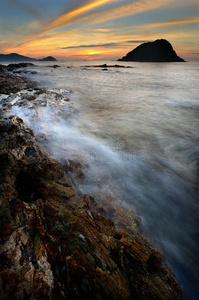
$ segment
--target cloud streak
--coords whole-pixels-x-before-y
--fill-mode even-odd
[[[54,29],[69,25],[80,15],[100,6],[113,2],[115,2],[118,0],[97,0],[95,1],[91,1],[91,2],[72,11],[64,14],[55,19],[42,28],[41,29],[37,34],[46,33],[44,32],[50,31]]]
[[[114,47],[120,45],[117,43],[106,43],[102,44],[95,44],[85,45],[69,46],[65,47],[61,47],[61,49],[68,49],[83,48],[88,48],[103,47]]]
[[[162,0],[161,2],[158,0],[141,0],[133,1],[133,3],[125,4],[120,5],[116,7],[107,9],[99,12],[92,13],[92,10],[98,7],[120,1],[118,0],[97,0],[87,3],[89,4],[84,5],[62,15],[50,22],[44,26],[34,34],[30,37],[32,38],[20,45],[20,46],[30,42],[45,33],[62,27],[65,27],[79,21],[83,22],[92,23],[102,23],[109,20],[113,20],[131,15],[135,15],[144,12],[153,10],[164,6],[173,1],[174,0]],[[14,1],[19,1],[17,0],[11,0]]]
[[[68,49],[85,48],[91,48],[106,47],[104,48],[113,47],[117,47],[121,46],[121,43],[102,43],[100,44],[94,44],[82,45],[72,46],[62,47],[59,49]],[[131,40],[133,41],[126,41],[123,43],[142,43],[147,41],[144,40],[139,40],[141,41],[133,40],[135,41]]]
[[[135,15],[141,13],[154,10],[168,5],[168,4],[173,2],[173,0],[161,0],[163,1],[155,0],[137,0],[127,4],[123,4],[113,8],[108,9],[110,10],[105,10],[102,12],[98,13],[98,12],[90,14],[89,16],[85,16],[84,19],[89,19],[91,23],[95,24],[96,23],[101,23],[106,22],[110,20],[115,20],[121,18]]]
[[[146,28],[151,29],[163,27],[165,26],[180,25],[195,23],[199,23],[199,17],[194,17],[185,19],[172,20],[166,21],[155,23],[143,25],[138,26],[141,28]]]
[[[73,3],[70,11],[64,11],[62,15],[50,21],[44,19],[43,27],[38,20],[16,27],[13,35],[8,35],[5,40],[9,41],[11,47],[5,52],[23,52],[23,54],[33,52],[34,56],[47,51],[49,55],[60,55],[60,57],[67,56],[74,53],[78,55],[93,55],[95,49],[99,53],[105,53],[104,56],[109,54],[112,57],[123,50],[122,49],[130,47],[131,44],[137,44],[163,37],[174,41],[178,40],[178,43],[184,39],[191,41],[192,37],[196,36],[196,26],[188,25],[199,22],[199,16],[193,16],[197,1],[195,0],[190,0],[189,4],[184,0],[166,0],[105,0],[78,0]],[[26,0],[7,0],[12,3],[19,6],[33,15],[38,18],[37,10],[32,11],[29,4],[22,6]],[[172,10],[172,16],[176,15],[176,19],[171,19],[169,14],[164,13],[168,11]],[[178,14],[173,13],[177,11],[178,7],[182,7]],[[189,49],[189,52],[193,51],[198,52],[197,49]],[[137,14],[139,17],[134,18]],[[190,5],[194,6],[191,9]]]
[[[81,15],[90,11],[103,5],[109,4],[114,2],[118,2],[120,0],[94,0],[96,1],[91,1],[88,3],[71,11],[66,13],[51,21],[47,24],[30,36],[32,37],[27,39],[25,43],[20,44],[19,46],[21,46],[31,42],[31,41],[36,39],[41,35],[45,33],[61,27],[67,26],[77,21]],[[10,0],[8,1],[13,1],[18,3],[19,0]]]

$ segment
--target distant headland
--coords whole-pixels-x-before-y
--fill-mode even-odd
[[[152,42],[144,43],[140,45],[133,50],[128,53],[127,54],[127,55],[120,59],[117,60],[119,61],[127,61],[148,62],[185,62],[184,60],[177,55],[172,46],[167,40],[163,39],[159,39],[157,40]]]
[[[50,56],[49,56],[45,58],[40,59],[36,59],[25,56],[24,56],[16,53],[13,53],[9,54],[0,54],[0,62],[22,62],[39,61],[57,61],[54,57]]]

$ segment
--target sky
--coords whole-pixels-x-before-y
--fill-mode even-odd
[[[187,60],[199,60],[199,0],[124,0],[28,0],[0,0],[0,54],[17,53],[35,58],[39,58],[50,56],[63,60],[90,59],[107,59],[116,60],[120,58],[143,42],[153,41],[162,38],[167,39],[171,44],[179,56]]]

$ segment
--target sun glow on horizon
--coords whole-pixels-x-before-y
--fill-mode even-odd
[[[192,7],[196,9],[198,5],[196,0],[190,0],[189,4],[184,0],[180,3],[176,0],[138,0],[134,1],[126,0],[96,0],[87,2],[85,5],[80,4],[70,11],[59,15],[52,20],[41,22],[37,20],[31,21],[15,28],[12,34],[5,36],[0,32],[1,39],[0,44],[3,53],[17,53],[35,58],[39,58],[51,55],[61,59],[68,59],[72,57],[79,59],[83,59],[90,56],[90,60],[95,57],[102,58],[118,59],[139,45],[143,41],[150,41],[162,38],[167,39],[173,46],[179,56],[199,59],[199,46],[198,29],[199,19],[196,13]],[[176,14],[169,16],[172,9]],[[186,13],[190,9],[189,15]],[[168,11],[168,17],[165,12]]]

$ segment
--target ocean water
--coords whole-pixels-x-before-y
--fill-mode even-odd
[[[38,109],[36,122],[32,119],[32,115],[21,109],[15,109],[15,113],[23,117],[30,123],[37,134],[41,134],[41,128],[45,128],[50,134],[50,140],[46,146],[53,156],[59,159],[72,159],[81,162],[85,167],[86,180],[80,179],[79,185],[83,192],[96,196],[104,197],[108,196],[120,198],[122,204],[133,209],[141,218],[141,229],[148,238],[160,250],[169,266],[174,270],[185,297],[192,300],[199,299],[198,281],[199,267],[198,257],[199,251],[199,100],[199,62],[175,63],[147,63],[91,61],[72,61],[70,62],[56,62],[61,68],[52,68],[53,63],[40,63],[29,69],[38,73],[29,76],[41,86],[45,86],[50,90],[58,91],[68,98],[73,105],[70,109],[65,111],[59,104]],[[101,67],[93,67],[105,63],[109,65],[119,64],[133,68],[109,68],[105,70]]]

